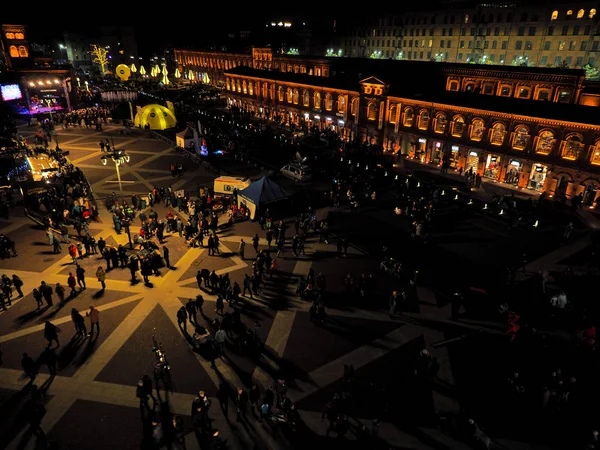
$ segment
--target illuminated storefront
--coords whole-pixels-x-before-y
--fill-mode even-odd
[[[430,159],[430,163],[437,165],[441,165],[442,160],[443,156],[443,143],[440,141],[435,140],[432,145]]]
[[[467,154],[467,156],[465,164],[465,172],[466,172],[472,169],[473,173],[477,173],[479,164],[479,152],[474,150],[470,150]]]
[[[543,191],[544,185],[548,171],[548,167],[544,165],[535,162],[532,166],[530,177],[528,185],[528,188],[538,191]]]
[[[519,182],[520,176],[522,169],[522,162],[518,160],[512,159],[509,163],[507,168],[505,177],[504,182],[510,184],[517,186]]]
[[[502,159],[500,155],[488,154],[485,167],[483,176],[487,178],[494,179],[498,179],[498,175],[500,171],[501,167],[501,163]]]

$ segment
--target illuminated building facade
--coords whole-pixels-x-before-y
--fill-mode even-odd
[[[598,67],[600,62],[600,25],[598,21],[599,2],[566,2],[562,5],[548,6],[520,5],[516,2],[493,1],[464,7],[452,5],[445,10],[406,13],[401,15],[388,15],[351,30],[332,44],[333,50],[342,52],[344,56],[355,57],[389,58],[428,61],[506,65],[531,65],[541,67],[562,67],[581,68],[587,64]]]
[[[305,125],[333,129],[346,140],[366,141],[425,163],[440,166],[445,162],[453,169],[472,170],[489,179],[526,189],[569,197],[583,193],[584,204],[592,205],[600,188],[600,91],[596,84],[585,81],[585,71],[578,70],[522,67],[500,68],[486,65],[440,64],[429,62],[336,58],[327,65],[329,76],[317,76],[286,70],[264,70],[253,67],[249,57],[248,64],[240,64],[222,72],[228,103],[265,118],[279,120],[285,124]],[[306,60],[307,68],[322,64],[319,58],[313,62]]]
[[[32,65],[32,60],[30,54],[30,49],[27,37],[27,31],[24,25],[1,24],[1,36],[0,41],[2,45],[2,49],[8,70],[17,70],[20,68]]]

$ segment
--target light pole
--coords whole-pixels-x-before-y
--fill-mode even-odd
[[[101,160],[104,166],[107,164],[109,157],[115,164],[115,165],[121,196],[123,192],[119,166],[124,163],[128,163],[130,160],[130,156],[123,150],[114,149],[106,155],[106,153],[101,156]]]

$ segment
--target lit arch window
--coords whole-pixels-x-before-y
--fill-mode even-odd
[[[247,92],[247,84],[246,80],[243,80],[242,85],[242,90],[244,94],[247,94],[248,90]]]
[[[443,113],[438,113],[435,118],[434,127],[434,132],[440,134],[441,134],[445,133],[446,129],[447,123],[446,115]]]
[[[321,96],[320,92],[315,92],[313,97],[314,107],[314,108],[319,109],[321,108]]]
[[[572,134],[565,139],[562,143],[561,158],[569,160],[577,160],[580,155],[584,145],[582,136],[576,134]]]
[[[262,88],[262,97],[266,99],[267,97],[268,99],[268,85],[267,83],[263,83]]]
[[[5,35],[6,39],[13,40],[15,39],[15,34],[12,32],[7,32]]]
[[[594,8],[592,8],[589,13],[589,18],[591,19],[595,17],[596,13],[596,9]]]
[[[600,165],[600,140],[596,140],[595,144],[591,149],[590,159],[590,163],[594,165]]]
[[[469,23],[469,16],[467,13],[464,17],[464,23],[467,24]]]
[[[418,128],[422,130],[427,130],[429,125],[430,119],[430,115],[428,110],[421,110],[419,114],[418,121]]]
[[[331,94],[332,93],[327,93],[325,97],[325,108],[327,111],[331,111],[333,108],[333,98]]]
[[[227,90],[231,90],[231,87],[229,78],[227,78],[226,81],[226,88]]]
[[[288,103],[292,103],[293,101],[293,92],[291,88],[287,88],[286,95],[286,99]]]
[[[306,90],[304,90],[303,93],[303,105],[307,107],[310,106],[310,95],[308,91]]]
[[[377,110],[376,106],[374,102],[369,102],[367,106],[367,119],[371,121],[375,121],[377,118]]]
[[[568,10],[566,14],[567,18],[571,18],[573,14],[573,10]]]
[[[579,19],[583,18],[585,14],[585,10],[584,9],[580,9],[577,14],[577,19]]]
[[[470,135],[470,139],[474,141],[481,141],[483,136],[484,130],[485,130],[484,121],[478,118],[473,120],[471,124]]]
[[[10,57],[17,58],[19,57],[19,52],[16,46],[15,45],[12,45],[9,47],[9,51]]]
[[[14,39],[20,40],[24,40],[25,38],[24,33],[18,32],[16,33],[15,33],[14,37],[16,38]]]
[[[556,21],[558,18],[559,13],[556,9],[555,11],[553,11],[551,15],[551,19],[552,21]]]
[[[279,86],[277,90],[278,94],[278,100],[279,102],[283,102],[284,100],[284,90],[282,86]]]
[[[490,144],[499,146],[503,144],[506,133],[506,127],[503,123],[498,122],[493,125],[490,136]]]
[[[462,137],[465,127],[465,122],[463,117],[461,116],[455,116],[453,119],[451,133],[453,137]]]
[[[236,85],[237,83],[237,91],[238,93],[242,91],[241,83],[239,79],[238,78]]]
[[[294,89],[293,94],[293,102],[294,104],[298,104],[299,102],[299,93],[298,89]]]
[[[397,121],[397,112],[398,106],[394,104],[393,103],[390,107],[389,116],[389,121],[391,124],[395,124]]]
[[[408,107],[404,109],[402,120],[402,125],[408,127],[412,126],[413,125],[414,117],[414,112],[412,108]]]
[[[527,146],[530,138],[529,129],[524,125],[520,125],[515,128],[512,144],[512,148],[516,150],[524,150]]]
[[[351,106],[351,112],[352,116],[356,116],[358,113],[359,103],[359,99],[360,98],[356,97],[352,99]]]
[[[556,142],[554,133],[550,130],[544,130],[539,133],[537,138],[537,142],[535,148],[536,154],[548,155],[550,154]]]
[[[248,91],[249,95],[253,96],[254,94],[254,84],[251,82],[249,82],[248,87]]]
[[[344,95],[340,95],[339,97],[338,95],[338,112],[340,113],[344,113],[346,109],[346,98]]]

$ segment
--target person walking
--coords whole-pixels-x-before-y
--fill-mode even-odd
[[[197,295],[195,301],[195,305],[196,311],[200,313],[201,317],[202,316],[204,315],[203,311],[203,307],[204,299],[202,295]]]
[[[246,415],[248,400],[248,395],[242,388],[238,388],[236,396],[234,402],[236,406],[237,410],[237,414],[236,419],[239,422],[242,418],[245,419]]]
[[[225,342],[226,338],[226,334],[225,330],[221,327],[215,334],[214,338],[219,357],[223,356]]]
[[[216,310],[217,314],[223,315],[224,305],[224,301],[222,295],[219,294],[216,301],[216,307],[215,312]]]
[[[101,291],[104,291],[106,287],[105,281],[106,279],[106,273],[104,269],[100,266],[99,266],[96,272],[96,276],[102,287]]]
[[[241,259],[244,260],[245,258],[244,254],[245,250],[245,244],[246,246],[244,239],[242,238],[239,245],[238,251]]]
[[[18,299],[19,298],[25,297],[22,291],[23,282],[16,274],[12,274],[12,282],[15,288],[19,295]]]
[[[183,324],[183,330],[186,335],[187,333],[187,319],[188,317],[185,306],[181,306],[178,311],[177,314],[177,319],[178,325],[181,329]]]
[[[250,295],[250,298],[253,299],[253,295],[251,283],[252,281],[249,275],[250,274],[245,274],[244,280],[243,283],[243,289],[242,296],[246,297],[246,292],[248,291]]]
[[[60,344],[58,338],[58,333],[60,330],[59,328],[48,321],[45,322],[44,332],[44,336],[48,341],[48,347],[52,346],[51,345],[54,340],[59,348]]]
[[[40,286],[39,289],[40,292],[43,296],[49,308],[53,306],[53,301],[52,296],[53,292],[52,288],[48,285],[47,285],[45,281],[42,281]]]
[[[86,289],[85,276],[85,270],[82,266],[78,265],[77,264],[76,273],[77,281],[82,291]]]
[[[59,283],[56,283],[55,290],[56,293],[59,299],[59,305],[64,305],[65,301],[65,290],[63,286]]]
[[[90,309],[88,313],[87,312],[85,316],[90,318],[90,332],[89,336],[92,337],[94,332],[94,326],[95,326],[98,336],[100,332],[99,325],[99,312],[94,306],[90,306]]]
[[[34,288],[32,294],[37,303],[37,310],[41,309],[41,308],[43,305],[43,296],[39,290],[37,289],[39,288]]]
[[[84,317],[81,314],[76,308],[72,308],[71,315],[72,320],[74,324],[76,336],[81,336],[87,339],[87,330]]]
[[[70,272],[68,277],[67,284],[70,289],[71,289],[70,294],[71,297],[75,297],[77,295],[76,286],[77,285],[76,280],[73,274],[73,273]]]
[[[164,246],[163,247],[163,257],[165,261],[167,269],[171,269],[170,261],[169,256],[169,252],[170,254],[168,247]]]
[[[258,251],[260,238],[259,237],[257,232],[254,237],[252,239],[253,247],[255,251],[255,252],[258,256]]]

